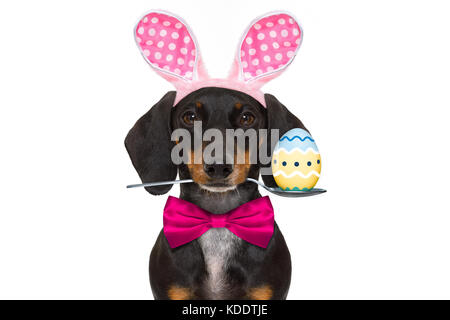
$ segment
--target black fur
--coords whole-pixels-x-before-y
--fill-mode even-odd
[[[265,94],[265,100],[267,108],[267,116],[268,126],[269,133],[271,129],[278,129],[280,138],[288,131],[294,128],[301,128],[307,130],[301,121],[294,115],[282,104],[272,95],[268,94]],[[277,187],[276,183],[272,175],[262,175],[262,177],[264,184],[270,187]],[[271,146],[271,150],[273,150],[275,146]],[[266,167],[270,166],[269,163]]]
[[[200,111],[204,130],[211,128],[222,130],[237,128],[236,117],[242,112],[250,110],[256,117],[255,128],[280,129],[280,136],[290,129],[297,127],[304,128],[303,124],[272,95],[265,94],[267,109],[253,98],[241,92],[222,88],[203,88],[192,93],[180,101],[176,107],[171,108],[176,94],[170,92],[134,125],[126,139],[125,144],[133,163],[143,182],[172,180],[176,178],[177,169],[170,160],[170,151],[174,144],[170,140],[170,131],[183,126],[182,113],[195,107],[195,102],[201,102],[202,106]],[[248,299],[249,289],[267,284],[273,290],[272,299],[285,299],[290,285],[291,269],[290,255],[283,236],[275,223],[274,233],[268,247],[263,249],[241,240],[229,260],[226,271],[227,291],[219,297],[226,299]],[[202,249],[198,239],[175,249],[170,248],[163,232],[161,232],[152,251],[150,259],[150,282],[155,299],[169,299],[168,290],[173,285],[190,289],[192,299],[214,299],[218,297],[205,284],[208,274]],[[180,184],[181,191],[180,198],[193,203],[211,213],[220,214],[227,212],[242,204],[260,197],[256,184],[246,182],[237,186],[237,190],[221,193],[213,193],[206,191],[196,184]],[[191,178],[187,165],[181,164],[178,168],[181,179]],[[162,194],[170,191],[170,186],[146,189],[153,194]],[[258,178],[260,165],[252,165],[247,177]],[[264,182],[271,186],[276,185],[272,176],[263,176]],[[234,106],[238,102],[243,104],[242,110],[237,110]]]
[[[125,145],[132,162],[142,181],[149,182],[164,181],[175,180],[177,173],[177,167],[171,162],[171,151],[174,145],[170,138],[171,137],[170,122],[170,116],[176,93],[173,91],[168,93],[142,117],[140,118],[129,132],[125,140]],[[150,193],[156,195],[165,194],[171,189],[172,185],[165,186],[149,187],[145,189]]]

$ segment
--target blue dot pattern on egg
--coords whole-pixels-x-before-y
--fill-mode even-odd
[[[274,150],[272,165],[272,170],[274,178],[279,187],[285,190],[310,190],[317,182],[320,176],[321,164],[319,151],[315,142],[311,135],[305,130],[300,128],[296,128],[289,131],[281,137]]]

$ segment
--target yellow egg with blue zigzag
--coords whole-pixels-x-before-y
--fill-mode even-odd
[[[312,189],[316,184],[320,176],[321,168],[321,159],[320,154],[314,139],[305,129],[295,128],[289,131],[280,138],[274,150],[272,158],[272,170],[275,181],[280,188],[287,191],[306,191]]]

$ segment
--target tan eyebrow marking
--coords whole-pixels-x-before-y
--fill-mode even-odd
[[[200,102],[198,101],[197,100],[196,105],[199,109],[200,108],[204,105]]]
[[[242,108],[243,104],[239,102],[235,104],[235,108],[239,110],[240,109]]]

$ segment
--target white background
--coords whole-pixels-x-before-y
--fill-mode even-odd
[[[299,54],[287,72],[265,87],[302,119],[317,141],[322,154],[323,170],[318,186],[329,190],[325,195],[303,199],[272,198],[278,223],[287,241],[293,259],[293,274],[289,299],[345,299],[450,298],[450,217],[448,188],[450,156],[449,150],[450,66],[450,5],[445,1],[294,1],[290,0],[226,1],[2,1],[0,5],[0,298],[118,298],[152,299],[147,270],[149,253],[162,226],[162,210],[167,196],[154,197],[141,190],[126,190],[124,185],[140,182],[123,145],[125,136],[136,120],[172,88],[148,67],[135,46],[132,31],[137,20],[151,8],[167,9],[184,17],[197,35],[210,74],[223,77],[228,71],[240,36],[250,20],[268,11],[280,9],[290,11],[301,21],[305,34]],[[179,188],[175,186],[169,194],[177,196]]]

